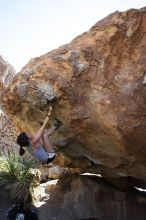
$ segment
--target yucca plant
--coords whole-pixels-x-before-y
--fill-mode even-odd
[[[22,159],[18,156],[14,155],[10,155],[8,158],[4,158],[0,160],[0,186],[4,187],[2,188],[8,191],[11,197],[19,201],[24,201],[28,200],[31,196],[31,192],[35,185],[34,175],[31,174],[30,170],[34,165],[34,164],[33,160]]]

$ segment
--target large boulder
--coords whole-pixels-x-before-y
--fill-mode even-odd
[[[100,178],[89,178],[85,176],[69,176],[64,179],[60,179],[57,183],[53,181],[44,184],[38,188],[36,193],[37,197],[35,198],[39,199],[39,194],[44,195],[44,201],[41,200],[34,204],[38,207],[38,211],[39,219],[42,220],[46,219],[53,220],[55,219],[60,220],[87,220],[91,219],[104,220],[121,220],[125,219],[132,220],[138,220],[136,219],[144,220],[146,213],[146,204],[145,197],[141,197],[138,193],[127,192],[115,189],[108,184]]]
[[[15,152],[19,153],[18,152],[18,148],[16,142],[16,138],[18,134],[18,130],[17,129],[12,122],[12,120],[6,115],[2,113],[0,115],[0,155],[4,156],[5,154],[5,156]]]
[[[7,155],[16,151],[16,137],[18,133],[18,132],[13,123],[12,122],[11,118],[8,117],[8,115],[1,111],[1,100],[0,103],[0,154],[3,155]],[[1,56],[0,57],[0,101],[1,99],[1,95],[8,86],[12,80],[16,73],[15,69]]]
[[[5,87],[7,87],[12,80],[13,78],[16,74],[16,72],[14,68],[0,55],[0,83]]]
[[[146,162],[146,59],[146,7],[139,10],[134,9],[123,12],[116,12],[108,16],[94,25],[89,31],[82,34],[69,43],[42,56],[32,59],[13,80],[10,85],[3,94],[3,107],[8,114],[12,117],[13,121],[21,131],[24,130],[34,131],[41,125],[47,113],[49,106],[53,105],[53,112],[50,120],[55,117],[62,121],[61,129],[52,136],[52,140],[66,156],[73,160],[67,166],[84,168],[85,172],[89,170],[95,173],[102,172],[102,175],[111,176],[117,175],[122,176],[131,176],[144,179],[146,180],[146,174],[145,170]]]
[[[2,92],[9,84],[12,80],[13,78],[16,74],[16,72],[14,68],[0,55],[0,97],[2,93]]]

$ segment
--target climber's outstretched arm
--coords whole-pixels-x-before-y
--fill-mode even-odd
[[[35,134],[33,135],[32,140],[32,144],[33,146],[37,144],[39,142],[43,135],[44,131],[49,119],[52,109],[52,108],[51,106],[48,112],[47,117],[45,119],[43,124]]]

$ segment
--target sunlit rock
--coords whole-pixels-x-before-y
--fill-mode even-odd
[[[37,58],[32,59],[20,72],[7,89],[3,96],[3,107],[7,113],[11,115],[14,123],[22,130],[34,131],[41,125],[47,113],[49,106],[53,105],[53,110],[50,121],[54,116],[62,121],[62,126],[51,138],[53,142],[57,147],[58,151],[62,152],[71,160],[66,167],[74,167],[83,168],[85,172],[91,169],[93,173],[97,173],[100,166],[102,175],[109,176],[113,175],[141,177],[146,180],[145,168],[146,164],[146,57],[146,8],[138,10],[134,9],[123,12],[116,12],[108,16],[104,19],[96,23],[88,32],[84,33],[76,38],[70,43]]]
[[[13,123],[12,122],[11,118],[8,117],[1,109],[1,95],[7,87],[11,82],[13,78],[16,74],[16,72],[12,66],[0,56],[0,155],[4,156],[5,155],[16,152],[17,147],[16,142],[16,137],[18,133],[18,132]]]
[[[16,74],[16,72],[14,68],[5,60],[4,59],[1,55],[0,58],[0,82],[5,86],[3,87],[7,87],[9,85],[13,78]]]

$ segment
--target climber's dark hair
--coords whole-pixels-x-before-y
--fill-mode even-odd
[[[19,136],[18,134],[17,141],[17,145],[18,143],[20,147],[19,152],[20,156],[24,156],[23,155],[25,152],[26,151],[22,148],[29,145],[29,139],[26,133],[24,132],[22,132]]]
[[[25,152],[24,148],[21,146],[20,147],[19,152],[20,156],[23,156]]]

